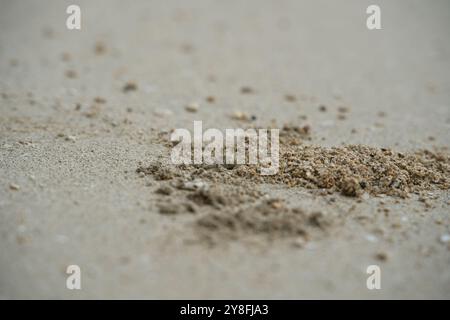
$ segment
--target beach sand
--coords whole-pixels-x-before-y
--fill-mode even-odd
[[[170,166],[166,136],[173,128],[193,129],[193,120],[203,120],[204,127],[225,128],[308,126],[308,134],[299,138],[301,144],[326,148],[357,144],[411,154],[422,149],[448,154],[450,122],[450,5],[448,1],[376,1],[382,11],[382,30],[366,29],[366,9],[371,1],[234,1],[77,1],[82,11],[82,30],[68,30],[65,25],[67,1],[0,1],[0,217],[0,299],[39,298],[260,299],[342,298],[353,299],[450,298],[450,190],[431,186],[419,192],[410,192],[406,198],[382,194],[367,194],[351,197],[332,192],[278,183],[251,183],[243,178],[235,185],[209,179],[207,184],[230,193],[215,207],[215,198],[205,205],[188,191],[174,188],[171,180],[160,180],[151,172],[140,174],[138,168],[158,164]],[[267,212],[283,212],[291,218],[293,207],[305,212],[305,220],[289,220],[288,227],[295,229],[317,211],[326,219],[315,226],[305,226],[306,235],[257,232],[242,225],[240,230],[222,235],[220,223],[217,232],[202,228],[215,215],[223,216],[241,207],[233,202],[235,192],[259,201],[275,198]],[[67,265],[80,266],[82,290],[66,289]],[[367,290],[367,266],[378,265],[381,269],[381,290]],[[259,220],[260,207],[244,200],[241,215]],[[176,209],[163,211],[161,205],[175,205]],[[262,194],[248,196],[249,189]]]

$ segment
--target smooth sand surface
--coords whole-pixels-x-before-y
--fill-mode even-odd
[[[311,144],[326,146],[357,143],[403,151],[449,147],[450,111],[450,3],[446,1],[375,1],[382,7],[382,30],[370,31],[366,28],[366,7],[374,1],[112,1],[78,1],[82,11],[82,29],[76,32],[65,29],[66,8],[72,1],[0,1],[0,131],[0,298],[287,298],[450,298],[450,245],[439,238],[450,233],[449,191],[430,191],[427,207],[416,195],[404,200],[391,197],[367,197],[361,202],[338,195],[332,204],[304,189],[268,185],[266,191],[307,209],[338,213],[343,218],[333,235],[322,237],[299,249],[279,240],[266,244],[235,240],[212,248],[187,242],[193,232],[189,215],[165,216],[158,213],[155,203],[157,182],[150,177],[139,178],[135,171],[140,163],[150,163],[164,156],[164,147],[153,139],[159,131],[193,127],[193,120],[202,120],[207,127],[234,128],[243,125],[229,117],[234,110],[257,116],[257,123],[265,127],[274,119],[279,127],[285,123],[311,126]],[[82,269],[82,290],[66,290],[66,266],[77,263]],[[382,290],[366,289],[366,267],[376,263],[382,270]],[[197,100],[200,106],[197,113],[185,112],[185,104]],[[137,84],[137,90],[123,93],[123,86],[131,81]],[[350,109],[343,121],[338,119],[338,106]],[[240,91],[241,86],[250,86],[256,92],[244,96]],[[288,93],[298,98],[292,103],[284,98]],[[106,98],[106,103],[93,103],[94,97]],[[206,96],[215,96],[215,103],[206,103]],[[383,262],[376,258],[380,253],[388,256]],[[390,213],[379,211],[380,201]],[[319,112],[319,105],[327,106],[327,112]]]

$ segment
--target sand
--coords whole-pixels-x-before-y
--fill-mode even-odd
[[[65,28],[65,9],[71,2],[51,0],[35,2],[1,0],[0,5],[0,277],[0,298],[151,298],[266,298],[270,299],[333,298],[355,299],[406,298],[450,298],[450,198],[447,186],[450,118],[450,45],[448,38],[450,11],[448,1],[377,1],[382,9],[382,30],[368,31],[365,25],[367,1],[167,1],[161,2],[79,1],[82,11],[82,31],[70,31]],[[333,147],[348,156],[348,148],[368,148],[380,153],[379,166],[388,163],[399,182],[383,184],[384,188],[399,185],[402,193],[379,189],[378,178],[366,181],[369,191],[364,190],[362,181],[345,180],[358,189],[324,179],[305,184],[306,171],[292,185],[285,177],[276,182],[237,174],[239,168],[175,168],[170,165],[168,133],[175,128],[192,128],[194,120],[203,120],[204,127],[225,128],[250,127],[306,127],[297,150],[319,150],[327,160]],[[73,263],[81,266],[82,290],[67,290],[65,268]],[[366,289],[366,267],[375,264],[382,268],[381,290]],[[397,154],[420,157],[412,160],[408,178],[397,169]],[[419,163],[441,178],[426,173],[418,177],[413,165]],[[170,171],[139,170],[156,164]],[[418,182],[412,188],[401,188],[408,181]],[[366,157],[362,155],[360,165],[367,169]],[[321,171],[314,178],[323,178]]]

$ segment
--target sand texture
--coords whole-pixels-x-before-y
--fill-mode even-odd
[[[284,1],[237,0],[217,1],[77,1],[82,11],[82,30],[72,32],[65,27],[66,7],[73,2],[56,0],[28,1],[0,0],[0,299],[31,298],[108,298],[299,299],[306,298],[381,299],[450,298],[450,40],[450,5],[449,1],[376,1],[382,9],[382,30],[367,30],[365,10],[372,1]],[[193,120],[202,120],[204,128],[280,128],[280,170],[277,175],[262,177],[253,165],[173,165],[170,161],[170,132],[177,128],[193,129]],[[67,265],[77,264],[82,269],[82,290],[66,289]],[[366,289],[366,267],[376,264],[382,269],[381,290]]]

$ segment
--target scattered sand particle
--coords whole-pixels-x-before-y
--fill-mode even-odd
[[[106,99],[101,97],[95,97],[94,100],[95,103],[103,104],[106,103]]]
[[[124,93],[126,93],[132,91],[136,91],[138,88],[137,84],[134,82],[127,82],[123,87],[123,89],[122,89]]]
[[[153,111],[153,114],[158,117],[169,117],[173,115],[173,112],[171,110],[165,109],[158,109]]]
[[[291,94],[286,94],[285,96],[285,100],[288,102],[295,102],[297,100],[296,96],[295,96]]]
[[[245,86],[241,87],[241,93],[244,94],[250,94],[254,93],[254,89],[248,86]]]
[[[231,116],[232,119],[242,121],[248,121],[249,119],[249,115],[247,113],[239,111],[235,111]]]
[[[67,62],[71,60],[71,56],[70,53],[66,52],[63,52],[61,55],[61,60],[65,62]]]
[[[100,114],[101,108],[98,104],[95,104],[91,106],[88,111],[84,112],[84,116],[86,116],[88,118],[94,118],[98,116]]]
[[[16,191],[20,190],[20,186],[14,183],[11,183],[9,186],[10,189]]]
[[[69,135],[65,137],[65,140],[71,142],[76,142],[76,137],[72,135]]]
[[[379,252],[375,254],[375,258],[380,261],[383,262],[384,262],[388,260],[388,256],[387,253],[383,252]]]
[[[98,40],[95,44],[94,49],[94,53],[98,55],[103,55],[107,50],[106,46],[103,42],[99,41]]]
[[[65,72],[65,76],[70,79],[78,78],[77,77],[77,72],[73,70],[66,70]]]

